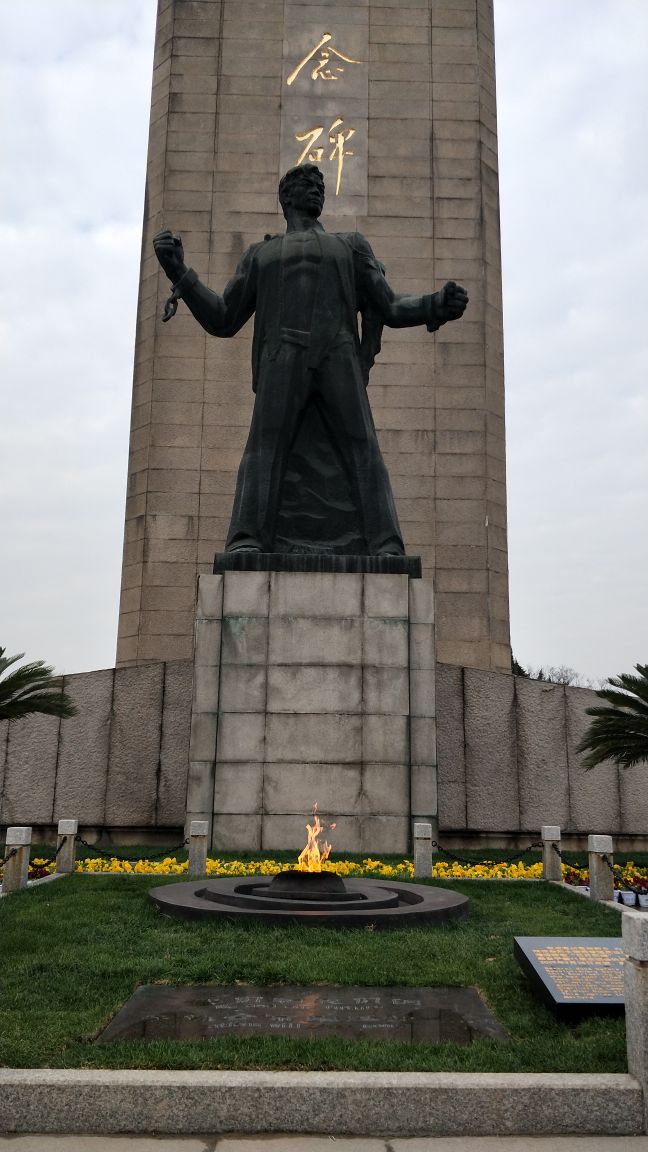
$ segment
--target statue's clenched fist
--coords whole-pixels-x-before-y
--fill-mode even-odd
[[[168,230],[163,230],[154,237],[153,244],[156,255],[165,273],[172,283],[176,283],[187,270],[184,260],[184,253],[181,239]]]
[[[469,299],[467,291],[461,286],[452,281],[446,283],[444,287],[438,294],[437,310],[442,323],[460,318],[466,309]]]

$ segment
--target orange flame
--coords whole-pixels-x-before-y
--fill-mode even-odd
[[[318,842],[318,837],[327,827],[321,821],[317,811],[318,805],[316,801],[312,811],[313,824],[306,824],[308,834],[307,845],[299,855],[296,870],[310,872],[321,872],[323,864],[330,854],[331,846],[327,840],[323,841],[321,847]],[[337,824],[333,823],[327,826],[330,830],[335,828]]]

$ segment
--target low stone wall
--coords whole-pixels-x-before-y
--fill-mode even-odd
[[[64,688],[78,706],[78,716],[63,721],[43,715],[0,725],[0,825],[25,824],[44,827],[55,825],[59,818],[78,818],[80,827],[112,829],[182,827],[184,819],[191,703],[192,662],[180,661],[120,669],[110,669],[64,677]]]
[[[600,701],[592,690],[561,686],[509,675],[437,665],[437,745],[439,780],[439,816],[442,829],[509,832],[526,831],[535,834],[542,824],[559,824],[564,834],[607,833],[629,836],[648,836],[648,767],[619,770],[610,762],[586,772],[575,750],[590,722],[585,709]]]
[[[438,664],[436,682],[440,826],[445,832],[536,834],[543,823],[560,825],[564,835],[600,832],[626,836],[648,836],[648,796],[646,766],[620,771],[608,763],[586,773],[575,750],[587,725],[586,708],[598,699],[592,691]],[[102,828],[126,835],[138,829],[180,830],[184,822],[191,704],[192,663],[180,661],[67,676],[63,684],[80,708],[78,716],[62,722],[43,716],[0,726],[0,823],[53,827],[60,818],[77,817],[81,828]]]

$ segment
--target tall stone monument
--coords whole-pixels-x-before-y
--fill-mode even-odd
[[[390,475],[407,552],[419,554],[436,590],[436,660],[475,668],[509,670],[503,411],[504,407],[492,1],[484,0],[411,0],[393,7],[373,1],[341,4],[262,0],[159,0],[137,336],[118,660],[121,665],[192,657],[197,575],[209,572],[224,544],[252,407],[250,383],[251,331],[246,328],[230,341],[212,340],[201,331],[182,304],[171,326],[159,320],[169,288],[152,251],[152,237],[165,226],[181,233],[199,278],[221,291],[247,247],[284,229],[275,189],[281,174],[292,165],[311,161],[322,167],[327,183],[326,230],[364,234],[399,291],[428,293],[452,277],[466,286],[472,303],[461,323],[436,332],[386,330],[368,389],[381,448]]]

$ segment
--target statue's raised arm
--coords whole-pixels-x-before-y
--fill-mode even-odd
[[[176,314],[180,293],[176,291],[175,286],[187,270],[184,261],[184,253],[181,239],[165,228],[153,238],[153,244],[156,255],[164,271],[175,287],[166,302],[162,319],[165,323]]]
[[[175,235],[169,230],[162,230],[153,239],[154,250],[158,260],[167,276],[173,284],[177,283],[187,270],[185,262],[183,245],[180,237]]]
[[[448,281],[440,292],[436,293],[437,300],[436,305],[437,313],[441,324],[460,318],[466,309],[469,299],[466,289],[452,281]]]
[[[166,303],[162,319],[165,323],[175,315],[178,299],[184,299],[191,312],[205,330],[211,335],[222,337],[230,337],[236,334],[255,311],[254,276],[250,275],[252,268],[252,256],[257,245],[248,250],[240,260],[234,275],[227,285],[222,296],[210,289],[200,281],[196,272],[185,264],[182,240],[167,229],[154,236],[153,244],[156,255],[162,267],[173,286],[172,292]]]

